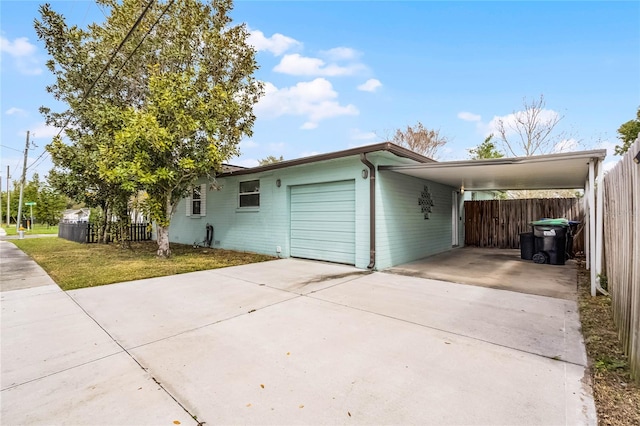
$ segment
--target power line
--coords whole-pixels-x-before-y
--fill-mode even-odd
[[[30,166],[26,167],[29,169],[32,167],[36,167],[43,163],[47,158],[49,154],[48,155],[48,151],[45,150],[37,159],[32,162]],[[36,164],[36,163],[40,158],[40,162]],[[45,155],[46,153],[46,157]]]
[[[121,42],[116,49],[111,55],[108,61],[103,68],[97,78],[93,80],[92,84],[90,86],[85,92],[82,97],[79,104],[81,104],[85,101],[99,80],[109,67],[124,44],[128,40],[135,30],[137,28],[155,0],[150,0],[145,8],[132,27]],[[72,118],[69,116],[62,127],[57,134],[56,137],[58,137],[67,126]]]
[[[113,53],[111,55],[108,61],[103,68],[97,78],[95,78],[89,88],[84,93],[80,101],[80,105],[85,101],[99,80],[109,67],[120,50],[133,33],[151,7],[155,0],[150,0],[146,7]],[[48,151],[46,150],[35,159],[27,168],[33,167],[36,162],[41,159],[44,161],[44,156],[48,155]],[[72,116],[68,116],[65,122],[58,132],[55,137],[59,137],[60,135],[68,125]],[[143,41],[150,32],[153,27],[153,25],[143,38]],[[168,8],[168,5],[163,12],[161,17]],[[133,52],[139,47],[140,43]],[[124,63],[118,71],[124,66]],[[125,62],[131,57],[130,55]],[[172,0],[170,4],[172,4],[174,0]],[[159,18],[154,25],[158,22]]]
[[[148,11],[155,0],[150,0],[148,4],[143,11],[125,37],[116,49],[105,66],[103,68],[101,72],[98,76],[93,82],[89,88],[84,94],[82,99],[81,99],[80,103],[84,102],[99,80],[106,71],[117,54],[125,43],[133,33],[140,23]],[[64,129],[65,125],[60,132]]]
[[[39,160],[44,156],[47,155],[48,157],[48,151],[45,149],[28,167],[27,165],[27,169],[31,168]],[[59,136],[59,133],[58,134]],[[44,162],[44,159],[43,160]]]
[[[1,146],[5,148],[10,149],[15,151],[20,152],[22,153],[23,151],[1,144],[0,145]]]
[[[113,80],[119,73],[123,69],[126,64],[131,58],[142,44],[146,38],[151,32],[155,26],[159,23],[160,20],[176,0],[170,0],[169,2],[162,12],[151,26],[145,33],[140,41],[130,54],[129,54],[115,74],[110,78],[105,86],[99,94],[102,94]]]

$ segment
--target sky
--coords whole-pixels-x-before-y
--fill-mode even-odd
[[[230,159],[229,163],[250,167],[269,155],[291,159],[385,141],[395,129],[422,122],[426,128],[438,129],[449,141],[435,158],[440,161],[469,159],[469,151],[495,130],[498,119],[510,120],[528,102],[544,97],[547,117],[563,117],[556,129],[567,133],[565,139],[554,148],[556,152],[589,149],[608,149],[607,167],[611,167],[619,157],[613,157],[613,148],[618,142],[616,130],[621,124],[634,118],[640,103],[640,1],[615,2],[423,1],[239,1],[230,15],[236,23],[245,23],[251,32],[250,43],[256,48],[259,68],[255,76],[265,83],[265,95],[255,107],[256,119],[253,136],[240,142],[241,157]],[[40,1],[0,1],[0,118],[1,122],[0,175],[6,189],[6,169],[9,165],[12,181],[20,176],[27,129],[31,132],[32,147],[29,151],[27,177],[36,172],[43,178],[52,166],[44,147],[58,131],[45,125],[39,106],[63,109],[44,89],[54,80],[45,66],[47,55],[33,28]],[[63,14],[69,23],[83,26],[104,20],[104,14],[93,1],[52,1],[53,9]]]

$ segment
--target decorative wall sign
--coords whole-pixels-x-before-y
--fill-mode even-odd
[[[424,215],[425,220],[429,219],[429,215],[432,211],[432,207],[435,206],[430,192],[428,186],[424,186],[424,188],[420,195],[418,201],[418,205],[421,206],[421,211]]]

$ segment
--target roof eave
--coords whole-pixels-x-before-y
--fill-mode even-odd
[[[381,151],[386,151],[400,157],[411,159],[420,163],[435,163],[436,161],[389,142],[384,142],[376,144],[358,147],[345,150],[305,157],[291,160],[287,160],[262,166],[227,172],[220,173],[217,177],[222,177],[251,174],[275,170],[283,168],[330,160]]]
[[[495,165],[510,164],[518,164],[544,162],[555,161],[570,159],[579,159],[583,158],[589,160],[594,159],[603,160],[606,156],[606,150],[602,149],[600,150],[583,151],[564,153],[543,155],[528,157],[515,157],[488,159],[451,161],[445,162],[437,162],[434,164],[406,165],[380,166],[380,169],[392,170],[409,169],[413,168],[448,167]]]

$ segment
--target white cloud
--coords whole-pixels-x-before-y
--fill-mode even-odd
[[[300,129],[305,130],[310,130],[314,129],[318,127],[318,123],[310,122],[305,122],[301,127],[300,125]]]
[[[351,140],[359,140],[368,141],[374,139],[378,138],[377,137],[376,133],[372,132],[363,132],[356,128],[354,128],[349,131]]]
[[[240,142],[240,148],[243,149],[249,149],[253,148],[258,147],[258,144],[252,140],[244,140]]]
[[[13,41],[10,40],[3,36],[0,36],[0,52],[9,54],[13,58],[16,67],[20,73],[28,75],[38,75],[42,73],[42,69],[40,67],[36,57],[37,47],[29,42],[27,37],[23,37],[17,38]]]
[[[326,58],[331,61],[354,60],[361,56],[361,53],[351,48],[343,47],[337,47],[325,51],[321,51],[320,54]]]
[[[12,42],[8,39],[0,35],[0,51],[5,52],[9,54],[14,57],[25,57],[32,56],[36,51],[36,46],[30,43],[26,37],[17,38]]]
[[[298,83],[294,86],[279,89],[271,83],[265,83],[265,94],[255,108],[256,114],[264,118],[274,118],[286,115],[301,116],[305,117],[306,121],[303,125],[303,129],[311,129],[317,127],[318,123],[325,119],[343,115],[358,115],[359,111],[353,104],[341,105],[337,100],[338,94],[333,88],[330,82],[323,78],[317,78],[312,81]]]
[[[498,133],[498,126],[501,119],[504,124],[507,136],[512,136],[517,134],[516,129],[516,125],[518,121],[528,121],[526,117],[526,111],[517,111],[517,112],[503,116],[494,116],[493,118],[486,127],[486,135]],[[559,115],[556,111],[545,109],[541,109],[537,115],[537,121],[540,123],[544,123],[559,119]]]
[[[343,66],[332,63],[328,64],[321,59],[302,56],[297,54],[288,54],[283,56],[279,64],[274,67],[274,71],[290,75],[303,76],[339,76],[352,75],[364,69],[364,65],[358,63],[354,63]]]
[[[611,158],[611,157],[605,160],[603,164],[603,172],[606,173],[613,169],[618,163],[621,159],[623,157],[615,157]]]
[[[257,51],[268,51],[277,56],[278,56],[292,49],[301,47],[302,43],[292,38],[279,33],[275,33],[270,37],[266,37],[263,32],[256,30],[251,30],[248,39],[248,44],[254,46]]]
[[[321,152],[315,151],[309,151],[305,152],[302,152],[298,158],[301,158],[313,156],[321,154]]]
[[[25,110],[15,107],[11,107],[4,113],[8,115],[26,116],[27,114]]]
[[[565,139],[559,142],[554,146],[553,151],[555,153],[560,153],[573,152],[578,150],[579,146],[579,141],[573,138]]]
[[[476,122],[482,121],[481,120],[481,116],[479,115],[464,111],[457,114],[457,117],[465,121]]]
[[[599,142],[595,148],[596,149],[604,149],[607,151],[606,154],[607,156],[603,164],[603,169],[605,173],[609,171],[615,167],[622,158],[621,156],[615,156],[615,148],[616,144],[615,142],[611,142],[607,140],[602,140],[604,141]]]
[[[259,161],[256,159],[247,158],[249,159],[239,159],[232,162],[233,165],[250,168],[252,167],[256,167],[259,165]]]
[[[369,79],[364,83],[358,86],[357,85],[357,89],[361,91],[374,92],[380,87],[382,86],[382,84],[379,80],[375,79]]]
[[[33,139],[53,139],[53,137],[57,135],[60,129],[55,127],[46,125],[46,123],[42,122],[36,125],[36,126],[32,128],[30,134]],[[21,131],[20,135],[23,136],[23,134]]]

